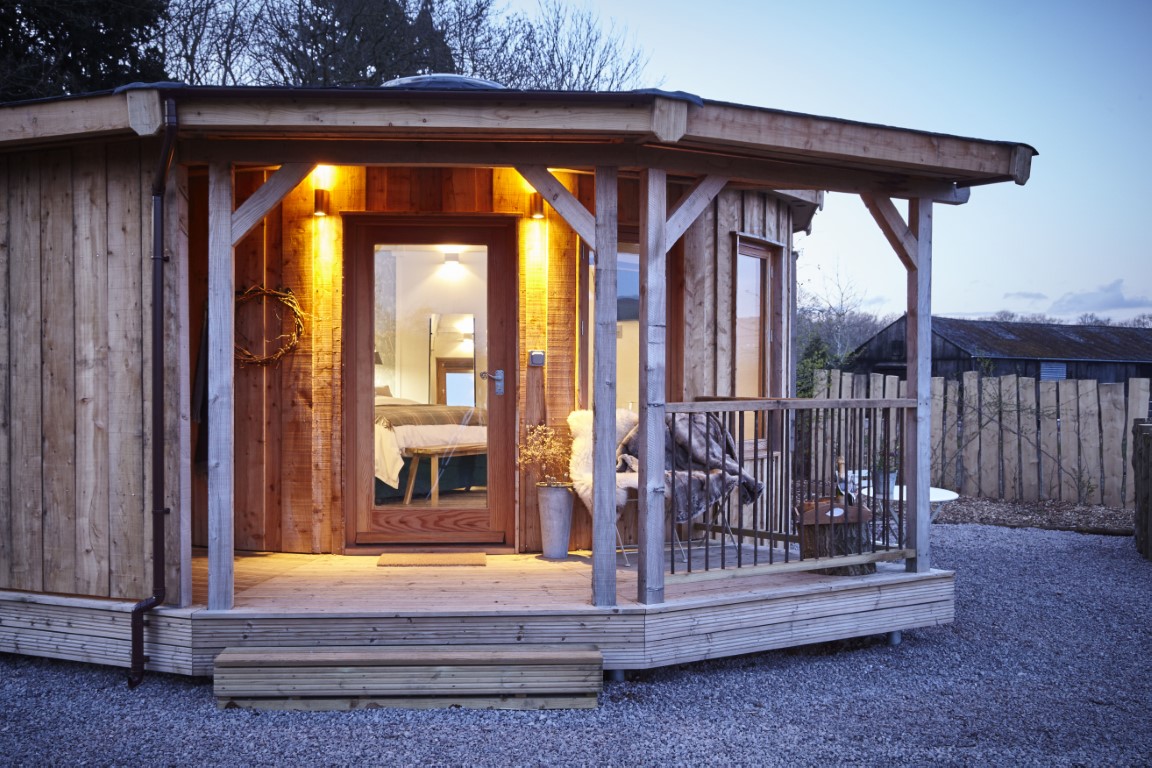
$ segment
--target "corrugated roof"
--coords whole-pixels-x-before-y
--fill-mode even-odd
[[[967,320],[933,316],[932,331],[975,357],[1067,361],[1086,360],[1108,362],[1152,362],[1152,329],[1090,325],[1073,325]]]

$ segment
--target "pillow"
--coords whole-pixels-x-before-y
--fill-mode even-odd
[[[388,396],[377,394],[375,397],[375,405],[379,406],[384,405],[414,405],[421,404],[416,401],[408,399]]]
[[[375,387],[375,395],[382,396],[391,397],[392,395],[389,384]]]

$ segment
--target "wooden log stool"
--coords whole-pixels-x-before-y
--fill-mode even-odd
[[[813,501],[803,502],[799,518],[801,551],[802,559],[809,559],[860,554],[867,551],[869,525],[872,519],[872,511],[862,502],[847,506],[842,499],[835,500],[826,497]],[[876,567],[874,563],[856,564],[820,569],[814,572],[829,575],[842,575],[851,576],[875,573]]]

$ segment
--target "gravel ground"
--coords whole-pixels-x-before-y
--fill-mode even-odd
[[[121,670],[0,654],[0,765],[292,765],[597,766],[680,765],[1146,766],[1152,763],[1152,563],[1138,557],[1131,538],[1037,529],[957,524],[933,526],[934,563],[957,571],[957,623],[907,632],[896,648],[875,637],[661,669],[607,685],[597,711],[368,710],[349,713],[266,713],[216,709],[208,681],[153,674],[136,691],[127,690]]]

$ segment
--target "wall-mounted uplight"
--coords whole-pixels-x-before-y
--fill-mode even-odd
[[[317,188],[314,192],[314,215],[319,217],[322,216],[327,216],[331,214],[331,202],[329,190]]]
[[[444,264],[459,264],[460,260],[460,254],[457,252],[446,252],[444,255]]]
[[[544,205],[542,195],[537,192],[532,192],[530,198],[530,207],[529,211],[531,219],[544,219]]]

